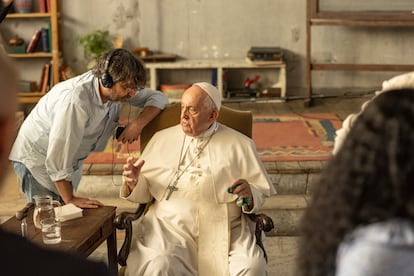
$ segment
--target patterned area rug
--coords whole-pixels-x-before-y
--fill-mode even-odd
[[[263,161],[297,161],[326,160],[330,158],[334,142],[335,130],[341,127],[342,121],[334,114],[325,113],[321,114],[297,114],[275,115],[260,115],[254,116],[253,133],[253,140],[255,141],[258,153]]]
[[[341,127],[341,121],[336,115],[331,113],[314,114],[310,114],[258,115],[254,115],[253,132],[253,139],[255,142],[257,150],[263,162],[274,161],[320,161],[330,159],[334,141],[335,130]],[[139,142],[126,145],[119,143],[110,138],[104,152],[93,152],[85,161],[86,164],[114,164],[125,163],[126,158],[130,156],[139,157]]]

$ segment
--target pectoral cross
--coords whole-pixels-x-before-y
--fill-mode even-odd
[[[173,185],[170,185],[166,188],[169,190],[166,197],[166,200],[169,200],[170,197],[173,192],[178,190],[178,188],[176,186],[177,182],[174,182]]]

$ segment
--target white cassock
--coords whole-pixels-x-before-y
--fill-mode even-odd
[[[139,224],[134,224],[134,239],[127,262],[127,275],[156,275],[153,269],[167,263],[169,267],[164,275],[227,275],[243,268],[249,262],[258,262],[257,266],[266,274],[266,266],[261,249],[257,246],[254,234],[255,226],[242,212],[242,208],[238,207],[235,202],[237,195],[229,194],[227,190],[232,182],[241,177],[250,183],[254,201],[254,208],[249,213],[256,213],[262,205],[265,197],[276,193],[263,165],[257,155],[254,143],[250,138],[226,126],[216,123],[200,137],[185,136],[180,125],[165,129],[155,134],[146,147],[140,159],[145,160],[136,188],[130,194],[125,184],[121,187],[120,196],[136,203],[144,203],[155,200]],[[166,201],[167,186],[175,181],[179,175],[175,190]]]

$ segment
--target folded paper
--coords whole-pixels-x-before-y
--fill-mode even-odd
[[[71,203],[59,207],[55,207],[55,213],[59,220],[62,222],[70,220],[84,216],[83,215],[83,210],[80,208]]]

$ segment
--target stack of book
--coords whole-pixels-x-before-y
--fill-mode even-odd
[[[46,63],[43,68],[40,81],[40,85],[39,85],[41,94],[42,93],[45,93],[50,90],[50,89],[53,85],[52,64],[50,63]]]
[[[39,51],[44,52],[50,52],[51,47],[50,46],[51,42],[50,37],[50,28],[46,28],[42,27],[42,28],[35,30],[34,34],[33,35],[26,48],[26,53],[31,53]]]
[[[284,53],[282,49],[278,47],[251,47],[247,53],[247,61],[260,64],[263,63],[282,63],[283,61]]]
[[[65,65],[61,65],[59,68],[59,81],[64,81],[76,76],[73,70],[70,66]]]
[[[39,11],[42,13],[47,13],[51,11],[51,5],[50,0],[39,0]]]

